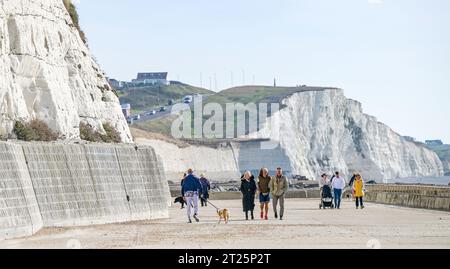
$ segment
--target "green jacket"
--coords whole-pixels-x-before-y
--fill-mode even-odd
[[[258,189],[260,193],[266,194],[270,193],[269,185],[271,180],[271,178],[270,176],[264,177],[260,177],[262,176],[258,177]]]
[[[280,178],[279,178],[275,176],[274,178],[273,176],[269,184],[269,187],[273,196],[281,196],[287,193],[288,192],[289,184],[286,177],[284,176],[283,176]]]

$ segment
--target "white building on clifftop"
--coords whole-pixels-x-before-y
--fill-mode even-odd
[[[138,73],[137,78],[132,81],[135,84],[154,85],[168,85],[168,73],[166,72],[159,72],[157,73]]]

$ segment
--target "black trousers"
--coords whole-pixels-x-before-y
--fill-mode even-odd
[[[208,199],[203,198],[201,198],[201,206],[203,207],[207,207],[207,203],[208,205],[207,200]]]
[[[364,206],[363,201],[363,197],[356,197],[356,207],[359,207],[361,204],[361,207]]]

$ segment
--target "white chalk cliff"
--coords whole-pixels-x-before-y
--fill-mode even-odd
[[[280,143],[291,163],[292,173],[315,178],[321,173],[339,170],[347,175],[355,171],[360,171],[369,179],[385,179],[427,176],[443,176],[443,166],[437,155],[425,147],[405,140],[385,124],[378,122],[376,118],[363,113],[361,103],[345,98],[343,90],[338,89],[299,92],[283,100],[285,107],[268,120],[263,128],[257,133],[250,135],[254,138],[269,138]]]
[[[27,121],[35,118],[46,121],[52,129],[59,132],[67,139],[79,139],[79,125],[81,121],[88,123],[97,129],[103,131],[102,123],[110,123],[121,135],[123,142],[131,142],[132,138],[117,97],[110,87],[102,71],[89,52],[64,5],[62,0],[0,0],[0,135],[11,134],[15,120]]]
[[[250,139],[219,144],[212,146],[193,145],[185,148],[180,148],[167,142],[140,138],[136,133],[138,144],[151,145],[160,157],[169,180],[176,181],[188,167],[194,167],[198,173],[205,172],[210,179],[216,181],[239,180],[240,173],[249,170],[257,174],[261,167],[268,167],[273,175],[275,167],[282,167],[287,175],[300,175],[312,179],[318,179],[323,172],[330,174],[337,170],[341,171],[348,179],[353,172],[360,171],[366,180],[385,180],[399,178],[443,176],[443,165],[437,155],[425,146],[404,140],[400,135],[374,117],[363,113],[362,106],[359,102],[347,99],[342,89],[325,89],[321,90],[298,92],[284,99],[282,109],[269,118],[259,132],[248,135]]]

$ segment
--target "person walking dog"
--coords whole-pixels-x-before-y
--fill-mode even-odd
[[[275,217],[277,220],[279,215],[281,221],[282,219],[283,221],[285,206],[285,194],[287,193],[289,186],[287,179],[283,174],[283,172],[282,168],[277,168],[277,170],[276,174],[271,180],[269,184],[269,188],[270,188],[273,200],[273,207],[275,215]],[[278,216],[278,213],[278,203],[280,206],[280,212]]]
[[[193,169],[189,169],[186,177],[183,181],[182,188],[182,195],[184,199],[187,204],[187,208],[188,222],[192,223],[191,217],[192,205],[194,206],[194,214],[193,216],[197,223],[200,221],[198,217],[198,200],[202,193],[202,186],[200,182],[199,178],[193,175]]]

